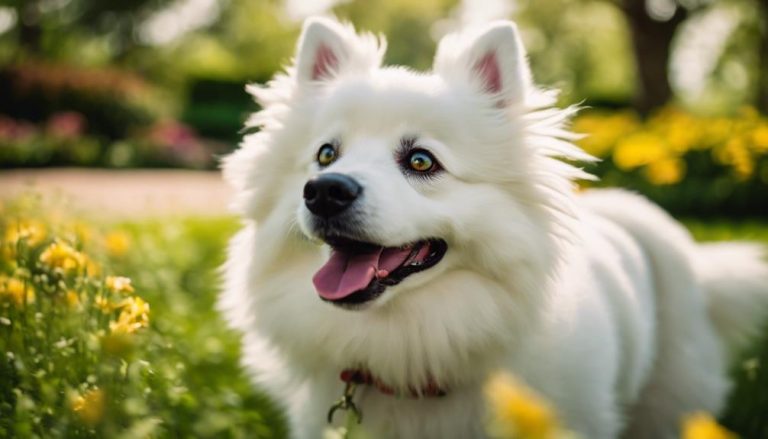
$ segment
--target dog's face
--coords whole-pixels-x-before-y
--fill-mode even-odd
[[[554,262],[559,213],[567,209],[570,180],[578,172],[550,156],[577,157],[577,150],[558,138],[561,112],[530,112],[542,95],[533,88],[523,48],[513,23],[497,23],[479,32],[449,36],[441,40],[432,73],[420,74],[401,68],[380,68],[383,49],[370,35],[356,35],[352,29],[327,20],[312,20],[305,26],[293,69],[263,89],[252,90],[264,106],[254,122],[262,128],[225,162],[225,174],[236,187],[241,212],[258,222],[258,242],[251,275],[281,303],[306,313],[307,319],[285,330],[300,332],[294,326],[304,324],[317,334],[327,328],[326,338],[359,337],[361,345],[374,339],[375,320],[362,321],[359,317],[374,312],[428,319],[468,335],[499,329],[502,320],[519,321],[528,318]],[[346,319],[347,328],[336,330],[332,319]],[[473,331],[461,326],[466,323],[484,328]],[[349,330],[349,325],[358,325],[359,334]]]
[[[463,41],[453,40],[444,41],[434,74],[420,75],[401,69],[365,69],[350,72],[356,37],[322,21],[308,27],[302,39],[296,71],[312,113],[305,128],[308,142],[299,153],[306,166],[306,180],[296,214],[302,233],[327,247],[327,260],[313,276],[313,284],[320,298],[337,306],[359,310],[393,301],[399,293],[427,284],[447,270],[466,269],[477,265],[500,268],[497,273],[485,273],[494,277],[506,274],[500,264],[514,264],[510,257],[499,257],[499,249],[487,251],[498,242],[513,242],[526,249],[526,258],[540,258],[532,225],[514,191],[516,179],[525,180],[525,165],[530,162],[519,123],[510,118],[522,109],[526,91],[530,86],[521,47],[513,26],[500,25],[475,36],[465,47],[450,47]],[[510,236],[523,231],[527,236]]]

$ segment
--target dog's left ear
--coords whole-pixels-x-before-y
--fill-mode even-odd
[[[497,21],[477,31],[449,34],[440,41],[434,63],[434,72],[449,81],[470,84],[479,92],[493,98],[497,107],[502,107],[524,103],[533,86],[530,71],[521,39],[516,25],[510,21]]]

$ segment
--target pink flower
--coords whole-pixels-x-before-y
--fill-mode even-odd
[[[47,129],[50,134],[57,137],[71,139],[82,135],[85,130],[86,122],[85,118],[79,113],[70,111],[68,112],[62,112],[53,114],[49,119],[47,123]]]
[[[28,122],[6,117],[0,116],[0,139],[15,140],[23,140],[33,135],[35,131],[35,126]]]
[[[16,126],[16,122],[12,119],[5,117],[0,116],[0,139],[10,139],[14,137],[15,130]]]
[[[160,145],[182,147],[189,144],[197,143],[198,139],[194,131],[188,126],[176,121],[167,121],[156,124],[150,131],[150,137],[152,141]]]

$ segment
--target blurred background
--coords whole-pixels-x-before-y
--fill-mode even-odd
[[[580,145],[605,161],[591,170],[603,177],[601,184],[626,186],[643,191],[668,208],[683,214],[768,214],[768,197],[760,196],[768,187],[768,120],[768,1],[756,0],[408,0],[3,0],[0,10],[0,168],[67,166],[121,168],[149,167],[215,169],[218,157],[235,147],[246,115],[257,109],[242,87],[247,83],[263,83],[290,61],[302,20],[311,14],[335,14],[363,29],[387,35],[390,43],[385,62],[429,69],[437,40],[445,33],[468,25],[501,18],[511,18],[519,22],[537,81],[545,87],[561,89],[561,105],[578,103],[587,108],[574,123],[574,130],[590,135]]]
[[[384,62],[428,70],[439,38],[450,31],[496,19],[511,18],[519,23],[537,83],[561,90],[559,106],[583,106],[571,128],[584,136],[578,144],[603,160],[586,168],[601,179],[588,185],[626,187],[644,193],[679,217],[697,240],[751,240],[768,244],[768,0],[0,0],[0,437],[137,438],[149,437],[284,438],[287,428],[279,410],[250,382],[239,367],[239,335],[228,330],[215,308],[226,242],[238,228],[238,220],[225,211],[229,193],[216,170],[219,158],[237,146],[245,117],[258,109],[243,88],[246,83],[264,83],[290,61],[303,18],[315,14],[333,14],[365,30],[386,34],[390,45]],[[720,422],[746,439],[768,437],[768,330],[733,366],[735,386]],[[684,439],[732,438],[706,421],[683,433]]]

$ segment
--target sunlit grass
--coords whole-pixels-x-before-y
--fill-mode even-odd
[[[737,432],[744,438],[757,438],[768,437],[768,423],[765,418],[766,407],[768,407],[768,321],[762,336],[735,364],[732,370],[737,385],[732,392],[724,418],[725,425]],[[768,218],[759,218],[732,220],[722,218],[709,220],[685,219],[684,222],[696,239],[700,241],[717,241],[732,240],[753,241],[765,243],[768,250]]]

